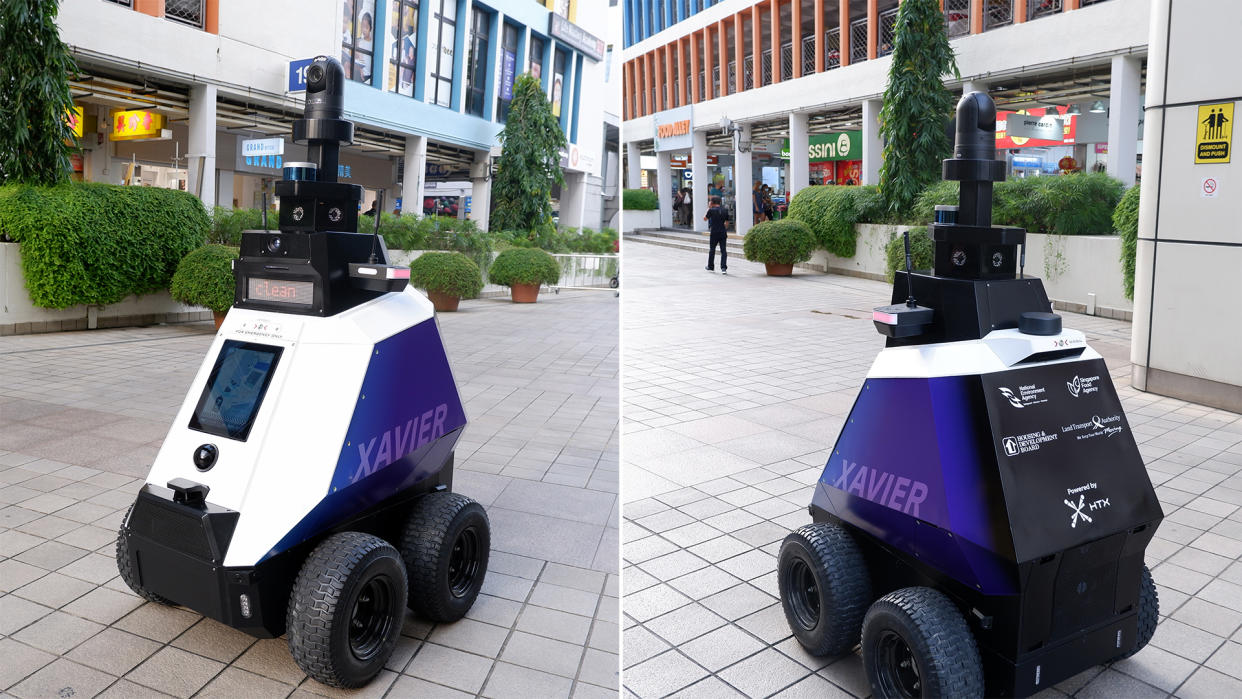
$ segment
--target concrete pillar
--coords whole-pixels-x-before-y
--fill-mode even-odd
[[[1130,56],[1116,56],[1112,58],[1108,121],[1108,147],[1107,174],[1120,180],[1127,186],[1134,185],[1137,160],[1138,125],[1140,113],[1140,83],[1142,59]]]
[[[751,152],[741,152],[736,149],[737,140],[735,140],[734,163],[735,217],[735,232],[740,235],[745,235],[753,225],[753,197],[752,193],[753,179],[753,166]],[[750,125],[742,125],[741,130],[741,136],[743,140],[750,142]]]
[[[693,131],[692,136],[691,166],[692,172],[692,230],[703,232],[708,230],[707,222],[702,219],[709,205],[708,187],[710,182],[707,149],[707,131]]]
[[[585,221],[587,182],[587,173],[579,172],[564,172],[565,184],[562,188],[559,213],[559,222],[562,227],[573,228],[579,228],[588,225]],[[590,226],[594,228],[598,226],[598,222]]]
[[[426,166],[427,140],[425,136],[414,135],[406,137],[402,195],[402,215],[414,215],[421,218],[423,214],[424,189]]]
[[[627,159],[626,182],[626,188],[631,189],[637,189],[641,187],[641,149],[638,142],[626,142]]]
[[[789,132],[790,148],[789,175],[787,179],[787,189],[791,197],[801,190],[809,185],[809,133],[808,128],[809,114],[793,112],[789,116]],[[799,61],[801,55],[797,53],[798,46],[795,52]]]
[[[673,193],[674,186],[670,161],[670,151],[657,152],[657,166],[656,191],[658,199],[658,208],[660,219],[660,227],[665,228],[671,228],[673,224]]]
[[[862,107],[862,184],[867,185],[879,184],[883,145],[880,133],[879,116],[882,104],[882,99],[864,100]]]
[[[83,144],[90,146],[87,159],[88,172],[86,177],[87,181],[115,184],[120,182],[118,171],[113,165],[112,161],[115,150],[115,144],[107,138],[107,133],[84,133]],[[97,118],[100,125],[106,125],[110,123],[110,108],[105,106],[97,106],[96,111]]]
[[[187,162],[189,191],[199,197],[209,212],[216,204],[215,182],[216,178],[216,109],[217,89],[215,85],[196,85],[191,87],[189,105]]]
[[[472,185],[472,193],[471,210],[467,217],[476,223],[481,231],[488,231],[490,211],[491,177],[491,161],[489,151],[476,151],[474,160],[471,166],[470,174]]]
[[[965,95],[975,91],[985,92],[986,93],[988,89],[988,84],[979,80],[968,80],[962,83],[962,94]]]
[[[235,172],[232,170],[218,170],[216,188],[217,205],[225,208],[229,208],[233,206],[234,192],[234,184]]]

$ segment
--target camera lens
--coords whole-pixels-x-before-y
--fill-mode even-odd
[[[320,64],[312,64],[307,72],[307,80],[309,85],[316,85],[324,79],[324,70]]]
[[[268,240],[266,247],[269,253],[274,254],[279,254],[283,248],[283,243],[282,238],[278,236],[274,236]]]

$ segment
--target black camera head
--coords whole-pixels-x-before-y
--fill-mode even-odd
[[[344,87],[345,79],[343,68],[335,58],[318,55],[307,69],[306,74],[307,87],[304,117],[308,119],[341,119],[343,115]]]
[[[956,129],[954,151],[954,159],[991,160],[995,158],[996,109],[994,101],[984,92],[975,91],[961,97],[956,109]]]

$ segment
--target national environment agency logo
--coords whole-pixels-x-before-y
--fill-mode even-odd
[[[1012,406],[1020,409],[1029,406],[1047,402],[1046,391],[1044,387],[1033,384],[1019,386],[1017,392],[1006,387],[998,386],[997,389]]]

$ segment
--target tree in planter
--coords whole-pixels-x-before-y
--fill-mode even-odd
[[[468,256],[457,252],[426,252],[410,263],[410,283],[416,287],[427,290],[437,311],[456,311],[461,298],[475,298],[481,290],[483,285],[480,269]]]
[[[564,179],[559,164],[560,150],[566,146],[566,139],[539,80],[527,73],[516,79],[504,130],[499,135],[502,150],[493,184],[492,196],[494,204],[489,227],[495,230],[529,231],[534,236],[536,231],[552,226],[551,190],[553,184],[564,185]]]
[[[762,222],[751,229],[746,236],[743,249],[747,260],[762,262],[766,265],[768,276],[791,276],[793,264],[809,260],[816,243],[815,237],[808,226],[800,221],[792,219]]]
[[[0,4],[0,61],[0,114],[4,115],[5,126],[0,131],[0,184],[54,185],[67,180],[71,168],[70,155],[75,149],[73,129],[68,119],[73,106],[67,75],[76,71],[76,66],[60,36],[55,22],[58,11],[58,0],[3,0]]]
[[[217,328],[222,317],[233,304],[235,291],[232,263],[238,256],[238,249],[216,244],[207,244],[191,252],[182,259],[171,281],[170,294],[173,299],[181,303],[209,308],[217,317]]]
[[[945,31],[943,16],[937,0],[905,0],[899,6],[895,24],[895,37],[890,70],[880,115],[880,133],[885,142],[880,177],[880,190],[892,214],[899,216],[908,212],[923,188],[940,178],[943,160],[951,155],[952,146],[945,132],[945,126],[953,111],[956,101],[952,93],[943,86],[942,76],[949,74],[961,77]]]
[[[496,284],[510,287],[515,302],[534,302],[537,296],[539,285],[556,283],[560,276],[560,268],[556,260],[548,253],[538,248],[512,248],[499,254],[488,271],[489,280]]]

